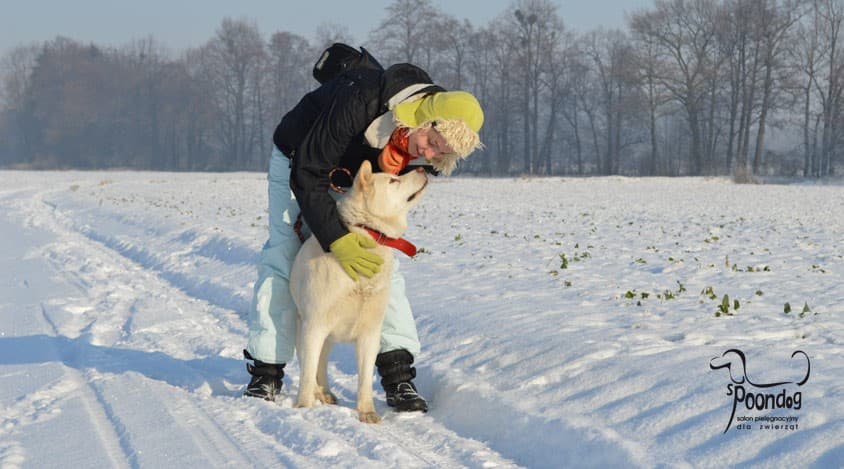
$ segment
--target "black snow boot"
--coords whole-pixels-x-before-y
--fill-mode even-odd
[[[381,353],[377,356],[376,363],[379,374],[382,378],[381,383],[386,394],[387,404],[399,412],[410,412],[415,411],[428,412],[427,402],[418,394],[412,379],[416,377],[416,370],[412,365],[415,359],[407,350],[402,349]]]
[[[255,397],[264,399],[268,401],[274,401],[276,397],[281,391],[284,373],[283,370],[286,364],[271,364],[263,362],[253,358],[246,350],[243,350],[244,356],[247,360],[253,360],[254,364],[246,364],[247,370],[252,376],[252,377],[244,392],[244,396]]]

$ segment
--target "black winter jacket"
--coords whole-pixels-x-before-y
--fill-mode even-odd
[[[409,64],[396,64],[384,71],[369,69],[352,69],[304,96],[296,106],[284,116],[274,132],[273,141],[277,148],[292,160],[291,180],[290,184],[301,210],[304,220],[326,252],[332,242],[348,233],[339,218],[334,199],[329,194],[329,174],[335,167],[343,167],[355,173],[364,160],[371,160],[374,170],[378,170],[377,158],[381,150],[368,146],[363,134],[375,119],[386,112],[389,99],[408,86],[419,84],[431,84],[414,94],[442,91],[422,69]]]

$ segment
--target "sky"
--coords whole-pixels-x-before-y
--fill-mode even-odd
[[[224,18],[247,19],[255,22],[265,38],[277,31],[291,31],[312,40],[319,25],[325,23],[345,25],[356,40],[363,44],[371,30],[384,19],[391,0],[334,0],[330,1],[274,0],[131,0],[0,0],[0,54],[20,45],[50,40],[59,35],[103,46],[119,46],[151,35],[169,49],[176,52],[202,45],[212,37]],[[554,0],[566,25],[574,30],[587,31],[600,26],[611,28],[624,26],[626,12],[651,6],[653,0]],[[517,0],[432,0],[435,7],[460,19],[469,19],[474,26],[484,25],[507,10]]]

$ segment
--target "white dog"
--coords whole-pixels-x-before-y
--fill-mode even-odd
[[[297,353],[301,370],[297,407],[312,407],[315,399],[328,404],[336,404],[336,397],[329,391],[326,370],[328,356],[334,342],[355,342],[358,371],[358,391],[357,408],[360,421],[375,424],[381,420],[374,408],[372,386],[375,362],[379,350],[381,330],[389,295],[390,278],[393,270],[393,248],[379,244],[373,251],[384,259],[380,271],[371,278],[362,277],[356,282],[349,277],[331,253],[324,252],[315,238],[311,237],[304,244],[295,259],[290,276],[291,294],[298,309],[299,325],[297,340]],[[337,204],[340,217],[348,230],[367,234],[367,228],[390,238],[401,238],[407,227],[407,213],[418,201],[427,184],[427,176],[422,169],[399,176],[372,172],[371,164],[366,160],[359,169],[351,189]]]

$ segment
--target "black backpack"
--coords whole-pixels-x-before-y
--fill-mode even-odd
[[[361,68],[368,68],[383,71],[383,67],[379,63],[367,50],[362,47],[358,50],[344,43],[334,43],[323,52],[313,68],[313,77],[321,84],[325,84],[345,71],[350,69]]]

